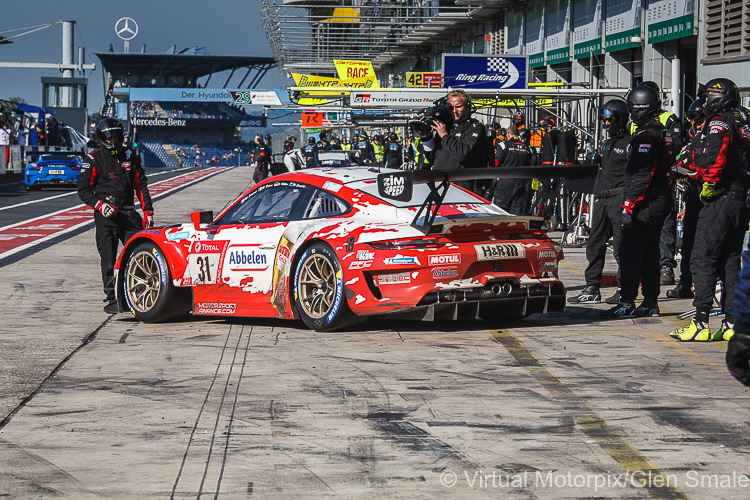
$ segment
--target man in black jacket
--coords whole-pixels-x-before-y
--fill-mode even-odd
[[[426,150],[434,149],[436,152],[433,170],[450,170],[466,168],[481,168],[485,147],[486,135],[482,123],[471,117],[471,99],[465,91],[459,89],[448,93],[447,102],[452,108],[452,124],[448,124],[435,119],[431,127],[437,134],[433,141],[428,141],[425,145]]]
[[[653,88],[640,86],[632,89],[626,99],[632,120],[637,124],[637,130],[631,142],[625,172],[625,201],[622,207],[621,220],[623,231],[619,252],[620,259],[621,299],[615,307],[602,313],[602,317],[609,318],[652,316],[659,314],[657,299],[660,292],[659,245],[662,226],[671,209],[672,202],[669,190],[669,181],[673,156],[671,137],[668,131],[656,118],[660,109],[659,93]],[[634,306],[640,283],[644,299],[639,307]]]
[[[599,157],[601,161],[598,180],[598,190],[594,202],[590,234],[586,246],[587,267],[585,271],[586,286],[579,295],[569,298],[568,302],[572,304],[598,302],[602,301],[600,290],[607,249],[608,239],[613,238],[614,257],[619,267],[620,259],[620,245],[622,234],[621,216],[623,203],[625,202],[625,171],[628,155],[628,150],[632,137],[627,130],[627,123],[629,119],[629,111],[626,103],[619,99],[613,99],[604,104],[600,113],[600,117],[610,137],[602,144]],[[606,303],[618,303],[620,296],[617,292],[613,297],[607,298]]]
[[[107,118],[98,123],[96,130],[97,137],[102,147],[86,155],[78,183],[78,195],[83,202],[95,209],[94,216],[96,228],[96,243],[100,259],[102,280],[106,297],[104,311],[112,314],[120,311],[115,299],[114,280],[114,266],[117,258],[118,242],[126,243],[139,230],[153,227],[153,207],[148,188],[148,182],[139,157],[133,150],[123,147],[124,129],[123,124],[113,118]],[[141,205],[143,218],[135,211],[134,200],[136,196]]]
[[[526,189],[527,181],[523,179],[509,178],[507,179],[499,179],[495,182],[493,203],[509,213],[515,215],[522,215],[526,213]],[[530,165],[531,153],[529,147],[525,145],[519,137],[516,125],[511,125],[507,130],[509,139],[500,145],[495,156],[495,167],[513,167],[526,166]]]

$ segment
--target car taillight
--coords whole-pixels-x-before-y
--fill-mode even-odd
[[[542,241],[552,241],[546,232],[538,232],[536,231],[533,233],[535,238]]]
[[[440,242],[438,238],[414,238],[386,241],[373,243],[369,244],[374,248],[382,250],[399,250],[406,249],[429,248],[439,248],[445,245],[445,243]]]
[[[41,171],[43,167],[39,166],[35,166],[33,167],[29,167],[29,170],[37,171]]]
[[[83,169],[80,167],[74,166],[70,166],[70,169],[74,171],[80,171]]]

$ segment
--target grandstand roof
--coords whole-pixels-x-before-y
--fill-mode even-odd
[[[188,77],[193,79],[227,70],[243,68],[262,70],[267,70],[275,65],[274,57],[265,56],[230,56],[208,55],[166,54],[118,53],[105,52],[94,54],[100,59],[105,70],[111,74],[119,74],[146,75],[159,74],[167,78],[172,77]]]

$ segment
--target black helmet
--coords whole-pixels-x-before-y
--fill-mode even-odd
[[[658,92],[660,92],[660,89],[657,83],[653,81],[642,81],[642,82],[638,84],[638,86],[645,87],[649,87],[654,89]]]
[[[308,144],[310,145],[314,145],[315,143],[315,138],[313,137],[309,137],[308,140]]]
[[[101,145],[107,149],[113,151],[117,151],[122,147],[124,138],[124,126],[120,121],[114,118],[106,118],[99,122],[96,127],[96,135]]]
[[[389,135],[389,139],[394,142],[396,142],[398,139],[398,137],[396,133],[395,132],[391,132]]]
[[[327,136],[326,132],[322,131],[319,134],[320,141],[321,140],[326,140]]]
[[[739,93],[736,85],[732,80],[725,78],[714,78],[703,85],[699,85],[698,90],[698,97],[704,99],[704,114],[708,117],[720,112],[729,107],[736,106],[739,102]]]
[[[741,124],[746,125],[750,124],[750,110],[743,106],[737,106],[735,109],[736,114]]]
[[[628,92],[626,99],[631,118],[634,123],[639,126],[645,124],[647,120],[658,114],[661,107],[659,93],[654,88],[647,86],[637,86]]]
[[[622,99],[612,99],[604,104],[601,109],[599,115],[601,120],[608,119],[614,117],[615,119],[612,125],[605,125],[610,133],[614,135],[625,128],[629,119],[629,112],[628,105]]]
[[[704,101],[701,97],[692,102],[685,114],[687,119],[688,119],[692,122],[696,121],[699,117],[703,115],[704,109]]]

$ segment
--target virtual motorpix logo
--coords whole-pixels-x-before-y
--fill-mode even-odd
[[[580,474],[549,471],[527,471],[511,474],[498,471],[487,472],[479,470],[465,470],[457,473],[446,469],[440,476],[440,484],[446,488],[465,487],[476,489],[498,489],[511,488],[515,489],[544,488],[591,490],[595,493],[609,489],[641,488],[645,489],[660,488],[682,488],[686,489],[697,488],[726,489],[750,489],[750,478],[747,474],[734,471],[730,473],[718,474],[692,470],[683,475],[663,474],[658,471],[630,471],[619,473]]]

